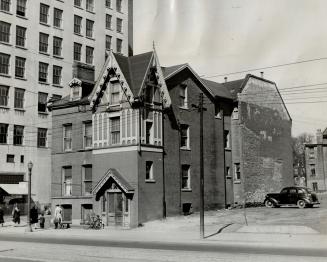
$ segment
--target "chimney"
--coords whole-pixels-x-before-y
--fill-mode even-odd
[[[317,144],[322,144],[323,140],[323,136],[321,130],[322,129],[318,129],[316,133],[316,140]]]
[[[261,74],[261,78],[264,78],[264,72],[262,71],[259,73]]]
[[[227,83],[227,79],[229,78],[225,77],[224,76],[225,83]]]

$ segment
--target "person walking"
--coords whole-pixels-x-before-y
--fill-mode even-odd
[[[62,219],[62,210],[60,206],[58,205],[57,204],[54,212],[54,219],[55,229],[57,229],[58,228],[58,224],[60,228],[61,225]]]
[[[20,209],[18,207],[17,203],[15,203],[14,206],[12,213],[13,219],[13,221],[16,225],[16,223],[20,224]]]
[[[30,217],[31,225],[35,224],[34,225],[34,229],[37,229],[38,217],[38,211],[35,205],[31,208],[30,213]]]
[[[3,228],[4,220],[4,211],[2,207],[0,205],[0,223]]]

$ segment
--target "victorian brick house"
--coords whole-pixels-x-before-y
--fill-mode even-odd
[[[292,172],[288,173],[288,164],[292,167],[291,158],[280,154],[290,139],[291,121],[274,83],[249,75],[242,82],[221,84],[200,78],[187,63],[171,67],[161,67],[156,52],[153,51],[131,57],[127,57],[110,52],[97,81],[91,92],[83,79],[73,79],[70,84],[72,95],[52,104],[54,136],[52,158],[52,203],[61,205],[68,210],[72,210],[73,223],[82,223],[90,209],[101,215],[107,225],[135,226],[146,221],[186,212],[198,210],[199,188],[199,114],[194,106],[198,104],[199,92],[204,94],[204,145],[205,209],[220,208],[243,201],[245,192],[269,191],[288,183],[288,175],[292,181]],[[269,99],[279,99],[278,106],[270,106],[250,97],[251,92],[262,92],[266,90],[272,93]],[[277,127],[285,121],[285,126]]]

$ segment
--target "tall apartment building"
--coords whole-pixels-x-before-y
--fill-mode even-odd
[[[105,61],[106,50],[110,50],[127,55],[132,54],[133,26],[132,20],[133,10],[133,0],[4,0],[0,0],[0,185],[7,184],[17,184],[27,180],[27,164],[30,160],[34,163],[32,174],[32,188],[33,200],[42,203],[50,203],[51,163],[50,151],[51,145],[52,123],[51,116],[47,109],[47,103],[50,98],[56,99],[70,94],[68,84],[74,75],[78,77],[82,72],[92,73],[96,78]]]

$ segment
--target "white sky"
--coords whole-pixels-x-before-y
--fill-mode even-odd
[[[152,50],[152,40],[155,42],[161,65],[168,66],[187,62],[201,75],[209,76],[299,61],[327,57],[327,0],[134,0],[134,54]],[[327,125],[327,84],[312,87],[305,91],[300,88],[296,92],[293,88],[291,93],[281,92],[293,120],[293,135],[297,135],[303,132],[315,133],[316,129],[324,129]],[[276,82],[280,90],[291,87],[308,84],[327,83],[327,59],[294,65],[248,72],[260,76],[260,71],[264,71],[265,78]],[[228,75],[228,81],[243,78],[247,73]],[[223,76],[209,79],[220,82],[224,81]],[[301,103],[321,100],[326,102],[318,103]]]

